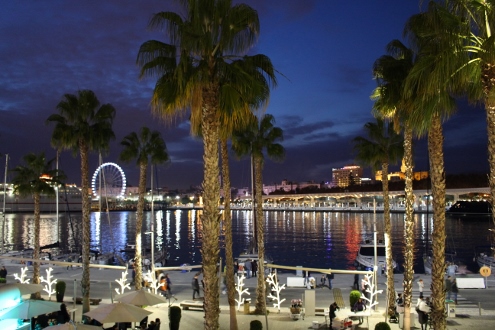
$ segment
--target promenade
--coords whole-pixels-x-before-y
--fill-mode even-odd
[[[447,318],[447,329],[465,329],[474,328],[495,329],[495,276],[489,277],[487,289],[461,289],[459,295],[456,316]],[[239,329],[249,329],[249,325],[252,320],[261,320],[264,329],[280,330],[301,329],[312,329],[315,321],[319,322],[319,329],[327,329],[324,316],[310,316],[309,310],[304,320],[292,320],[289,316],[290,299],[303,299],[305,288],[287,288],[281,291],[281,297],[286,299],[282,304],[280,311],[268,303],[269,317],[257,315],[244,315],[244,306],[241,306],[237,314]],[[116,270],[93,268],[91,272],[91,298],[102,298],[101,304],[110,304],[118,286],[116,279],[121,279],[122,271]],[[41,275],[46,277],[46,268],[53,267],[52,275],[56,278],[68,282],[64,300],[68,307],[73,308],[72,298],[75,286],[76,296],[80,296],[80,280],[82,276],[82,271],[80,267],[69,268],[58,266],[42,265]],[[192,299],[191,281],[195,271],[188,272],[178,271],[168,271],[172,284],[172,292],[176,299],[171,299],[170,303],[175,306],[179,305],[181,301]],[[349,296],[354,277],[353,275],[336,274],[332,284],[334,288],[340,288],[346,308],[337,312],[338,319],[345,317],[349,311]],[[379,303],[369,319],[369,328],[374,329],[375,324],[386,320],[384,315],[386,303],[386,277],[378,276],[378,289],[384,290],[383,294],[377,295]],[[180,329],[203,329],[204,315],[202,310],[183,310]],[[332,292],[328,287],[315,289],[316,308],[327,308],[334,300]],[[168,329],[168,304],[145,307],[153,313],[148,320],[160,318],[162,322],[161,330]],[[229,309],[226,295],[220,292],[220,329],[229,329]],[[430,296],[431,277],[418,273],[415,277],[414,294],[414,304],[419,296],[416,281],[420,278],[424,279],[425,284],[424,296]],[[7,260],[0,260],[0,264],[4,264],[8,271],[8,282],[14,282],[13,273],[21,273],[21,265],[12,263]],[[254,297],[257,278],[246,279],[246,286],[251,294],[245,297],[255,301]],[[297,275],[293,272],[278,272],[278,277],[281,284],[287,283],[287,277]],[[401,292],[403,275],[395,273],[394,280],[396,291]],[[75,315],[75,321],[80,323],[82,315],[82,305],[74,305],[77,309]],[[359,326],[355,320],[356,329],[367,329],[366,321]],[[413,308],[415,328],[420,328]],[[481,277],[477,274],[460,275],[460,277]],[[313,272],[312,276],[319,282],[321,275]],[[391,323],[391,329],[399,329],[399,324]],[[338,329],[339,322],[335,319],[333,328]],[[32,266],[28,272],[28,278],[32,278]],[[43,298],[48,299],[47,294],[42,294]],[[130,283],[130,272],[127,276]],[[251,312],[255,308],[251,304]],[[106,328],[112,324],[104,324]],[[99,307],[91,305],[92,309]]]

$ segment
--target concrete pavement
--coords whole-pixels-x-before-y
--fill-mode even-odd
[[[495,278],[492,274],[489,280],[487,289],[461,289],[459,295],[456,316],[447,318],[447,329],[467,329],[473,327],[478,328],[495,329]],[[256,319],[262,321],[264,329],[280,330],[299,329],[312,329],[316,320],[319,324],[319,329],[327,329],[324,316],[314,316],[306,315],[305,319],[294,320],[289,317],[289,310],[290,300],[303,298],[306,288],[292,287],[281,290],[281,297],[286,299],[283,303],[280,311],[268,304],[269,314],[267,318],[259,315],[245,315],[243,305],[237,312],[237,318],[239,329],[249,329],[249,323]],[[122,271],[103,269],[91,269],[91,298],[102,298],[101,304],[108,304],[112,302],[111,294],[115,295],[116,279],[121,279]],[[172,292],[178,300],[171,299],[170,303],[175,306],[179,305],[181,301],[192,299],[191,281],[195,270],[191,272],[172,271],[168,272],[172,282]],[[80,296],[79,282],[81,278],[81,268],[68,269],[60,266],[53,266],[52,274],[55,278],[68,282],[64,300],[68,307],[72,307],[74,280],[76,285],[76,296]],[[348,301],[353,281],[353,275],[340,275],[335,275],[333,282],[333,288],[340,288],[346,307],[337,313],[339,318],[345,317],[349,310]],[[182,310],[181,329],[203,329],[204,313],[200,310]],[[326,287],[315,289],[316,308],[327,308],[334,301],[333,292]],[[379,303],[369,319],[369,328],[374,329],[375,324],[386,320],[384,315],[386,295],[382,294],[377,297]],[[152,312],[148,320],[160,318],[162,322],[162,330],[168,327],[168,304],[145,307]],[[229,329],[230,320],[228,303],[226,295],[220,293],[220,329]],[[11,263],[5,260],[0,260],[0,264],[4,264],[8,271],[8,282],[14,281],[13,274],[20,273],[21,265]],[[421,277],[425,283],[424,296],[430,296],[431,277],[426,275],[416,275],[415,281]],[[257,283],[256,278],[246,279],[246,286],[252,295],[246,296],[254,301],[255,288]],[[279,272],[278,277],[281,284],[287,283],[287,278],[296,276],[295,272]],[[400,292],[402,285],[402,274],[395,274],[394,279],[396,291]],[[378,289],[386,290],[386,280],[385,276],[378,276]],[[75,321],[80,323],[82,315],[82,305],[76,305],[76,312]],[[414,285],[414,303],[419,295],[417,285]],[[363,329],[367,328],[366,320],[362,325],[357,326],[357,321],[355,329]],[[41,275],[46,277],[46,270],[49,265],[43,265]],[[399,324],[389,323],[392,329],[399,329]],[[478,274],[461,275],[459,276],[474,277],[480,277]],[[28,278],[32,277],[32,266],[29,266]],[[312,274],[318,282],[322,274]],[[420,328],[414,313],[414,323],[416,328]],[[334,327],[340,324],[334,319]],[[130,271],[127,276],[130,282]],[[42,295],[48,300],[48,295]],[[255,308],[251,305],[251,312]],[[92,309],[99,306],[91,306]]]

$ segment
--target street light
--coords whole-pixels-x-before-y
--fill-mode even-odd
[[[154,266],[155,268],[154,251],[154,232],[150,231],[149,232],[145,232],[145,234],[151,234],[151,266],[152,278],[155,279],[155,273]]]

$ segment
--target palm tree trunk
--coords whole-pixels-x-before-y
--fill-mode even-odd
[[[432,120],[431,126],[428,135],[428,147],[430,159],[430,167],[432,184],[433,206],[433,228],[432,237],[433,253],[432,276],[432,311],[431,315],[434,329],[442,330],[446,328],[444,279],[445,269],[445,242],[446,238],[445,229],[445,178],[444,167],[443,144],[443,133],[440,118],[437,114]]]
[[[213,86],[209,86],[203,90],[203,105],[201,122],[202,126],[204,149],[203,159],[204,163],[204,175],[203,188],[204,204],[203,213],[201,219],[203,226],[203,240],[201,250],[203,260],[204,296],[205,324],[205,330],[215,330],[219,329],[219,286],[217,272],[217,263],[219,260],[219,243],[220,227],[219,225],[221,216],[218,209],[219,201],[219,166],[218,143],[218,125],[214,105],[217,99]]]
[[[404,319],[403,330],[410,330],[411,320],[411,316],[410,309],[412,305],[412,295],[414,275],[413,264],[414,266],[414,252],[415,248],[414,233],[414,223],[413,206],[414,202],[413,185],[413,167],[412,144],[412,131],[407,123],[404,133],[404,153],[405,175],[405,226],[404,230],[405,242],[403,251],[404,255],[404,270],[403,287],[404,309]]]
[[[83,270],[81,283],[83,299],[83,313],[90,312],[90,270],[89,266],[90,262],[90,214],[91,208],[89,194],[90,185],[89,182],[89,163],[88,159],[89,153],[87,144],[82,138],[79,142],[79,146],[81,159],[81,173],[82,205],[82,230],[83,234],[82,251],[82,256]]]
[[[136,232],[135,237],[135,253],[134,266],[136,274],[135,279],[135,286],[136,290],[141,289],[142,283],[143,274],[142,267],[142,226],[144,214],[144,209],[146,189],[147,169],[147,163],[141,163],[140,165],[139,186],[137,210]]]
[[[256,296],[257,295],[255,313],[258,314],[266,314],[265,282],[264,261],[265,250],[264,243],[263,209],[262,206],[263,201],[262,198],[262,171],[263,161],[261,157],[255,155],[254,159],[255,165],[255,195],[257,235],[258,259],[258,270]]]
[[[34,193],[34,246],[33,259],[38,260],[40,259],[40,193]],[[40,263],[36,260],[33,264],[33,284],[40,284]],[[33,299],[41,299],[41,292],[36,292],[30,297]]]
[[[230,316],[230,330],[238,330],[238,325],[236,316],[235,293],[234,266],[232,227],[232,219],[230,206],[231,198],[231,189],[230,176],[229,161],[227,139],[221,139],[221,146],[222,168],[224,199],[224,208],[223,217],[225,232],[225,245],[226,267],[226,282]]]
[[[491,198],[492,206],[492,213],[493,215],[492,220],[495,226],[495,97],[489,98],[488,96],[485,101],[485,107],[487,115],[487,123],[488,145],[488,159],[490,168],[489,181]],[[493,96],[493,93],[488,94]]]
[[[388,182],[388,162],[384,162],[382,165],[382,185],[383,189],[384,211],[384,223],[386,250],[387,279],[388,305],[388,316],[395,315],[395,295],[393,267],[392,248],[391,234],[392,230],[391,228],[390,211],[389,191]]]

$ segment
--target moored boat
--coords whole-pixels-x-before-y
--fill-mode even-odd
[[[467,216],[470,215],[490,215],[492,212],[492,207],[490,202],[484,201],[456,201],[446,212],[446,214]]]
[[[370,239],[366,239],[361,245],[356,256],[355,263],[356,267],[371,270],[374,268],[375,262],[375,246],[374,241]],[[382,269],[382,270],[386,269],[386,247],[384,241],[381,239],[377,241],[376,248],[376,253],[377,259],[376,263],[378,270]],[[394,270],[397,265],[394,259],[392,262]]]

